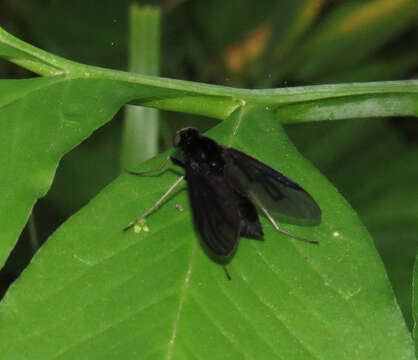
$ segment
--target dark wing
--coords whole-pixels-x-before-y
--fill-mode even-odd
[[[296,183],[279,172],[259,161],[233,148],[224,148],[224,154],[226,162],[225,169],[225,178],[227,182],[239,192],[245,194],[253,199],[257,199],[269,212],[276,212],[290,217],[309,220],[319,221],[321,218],[321,211],[319,206],[309,193]]]
[[[240,220],[237,196],[221,176],[210,175],[204,176],[189,168],[186,172],[189,194],[195,225],[203,241],[206,245],[216,256],[225,257],[232,255],[237,245],[240,232]]]

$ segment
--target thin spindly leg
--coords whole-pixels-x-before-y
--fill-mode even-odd
[[[175,164],[180,166],[184,168],[184,164],[181,161],[174,158],[170,156],[169,156],[163,160],[163,161],[157,168],[150,170],[142,172],[136,172],[125,169],[125,171],[132,175],[141,176],[146,175],[152,173],[161,171],[165,166],[170,159],[174,164]]]
[[[263,205],[257,198],[253,197],[252,198],[253,200],[256,204],[264,213],[268,219],[276,230],[284,234],[297,240],[313,244],[319,244],[319,242],[306,239],[291,233],[281,228]]]
[[[228,280],[231,280],[231,277],[229,273],[225,264],[222,264],[222,266],[224,270],[226,276]]]
[[[185,176],[180,176],[175,182],[159,200],[150,208],[144,213],[136,219],[123,229],[123,231],[125,231],[129,229],[139,223],[147,216],[160,206],[161,204],[174,189],[180,184],[182,180],[184,180]]]

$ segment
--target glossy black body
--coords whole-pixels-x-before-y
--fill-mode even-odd
[[[262,238],[263,232],[255,204],[260,204],[270,212],[276,212],[292,217],[313,220],[319,220],[321,216],[321,210],[313,198],[300,186],[282,174],[259,161],[235,149],[221,146],[211,139],[201,135],[195,128],[186,128],[177,132],[173,139],[173,145],[181,149],[184,155],[184,162],[173,158],[173,162],[185,169],[186,177],[195,226],[205,245],[217,258],[228,258],[234,253],[240,236],[252,238]]]

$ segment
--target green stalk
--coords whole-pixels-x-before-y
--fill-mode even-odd
[[[130,35],[129,58],[129,71],[131,72],[157,76],[159,72],[160,36],[160,12],[159,8],[149,7],[141,7],[134,3],[130,8]],[[158,110],[141,106],[127,105],[125,113],[124,133],[122,155],[122,167],[129,168],[156,155],[158,151]]]

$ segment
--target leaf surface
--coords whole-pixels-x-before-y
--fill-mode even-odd
[[[319,246],[298,242],[275,232],[266,219],[262,219],[265,236],[263,241],[241,239],[237,253],[228,267],[232,280],[227,280],[221,267],[210,260],[200,245],[193,227],[185,186],[170,196],[163,206],[147,218],[148,232],[120,231],[126,224],[151,206],[178,177],[173,167],[154,176],[139,177],[123,174],[59,229],[37,253],[32,263],[6,295],[0,309],[0,351],[6,359],[142,358],[149,359],[414,359],[413,345],[395,300],[381,261],[366,230],[352,209],[330,183],[298,153],[286,136],[273,113],[262,108],[246,108],[235,113],[209,134],[221,143],[235,147],[267,163],[296,181],[312,194],[322,208],[323,218],[320,226],[299,226],[280,222],[286,230],[319,242]],[[163,160],[166,153],[142,165],[142,170],[155,168]],[[174,207],[179,203],[186,209],[181,213]]]
[[[110,120],[123,104],[130,102],[156,108],[209,116],[218,119],[226,119],[234,110],[247,104],[260,105],[275,111],[280,120],[287,123],[329,119],[342,119],[356,116],[361,117],[387,115],[416,115],[418,110],[418,80],[396,82],[331,85],[263,90],[245,90],[121,72],[78,64],[56,56],[36,48],[12,36],[0,28],[0,56],[38,73],[49,77],[18,80],[0,80],[0,154],[0,165],[4,175],[0,179],[0,198],[4,211],[0,212],[0,224],[2,231],[0,245],[0,265],[4,263],[24,226],[36,200],[45,195],[51,184],[59,159],[86,138],[95,130]]]

